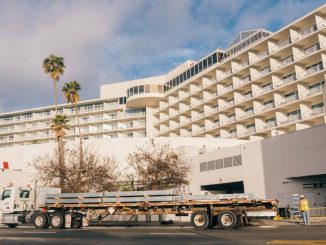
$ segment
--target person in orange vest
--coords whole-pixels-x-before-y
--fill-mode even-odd
[[[304,225],[308,225],[310,224],[309,219],[309,207],[308,200],[303,196],[305,195],[300,195],[300,202],[299,209],[301,213],[304,224]]]

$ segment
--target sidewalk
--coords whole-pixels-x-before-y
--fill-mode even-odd
[[[258,226],[265,225],[275,225],[279,226],[284,225],[296,225],[303,224],[303,220],[299,218],[295,218],[297,219],[287,219],[279,220],[263,219],[259,219],[253,220],[249,222],[250,225],[254,225]],[[310,225],[326,225],[326,217],[310,217]]]

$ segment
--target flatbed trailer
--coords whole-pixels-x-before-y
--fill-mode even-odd
[[[243,197],[238,198],[232,195],[227,196],[215,195],[211,196],[179,195],[173,191],[169,190],[167,191],[118,192],[57,194],[53,194],[46,197],[45,204],[41,206],[41,210],[33,214],[32,221],[35,227],[45,229],[50,226],[55,229],[64,228],[79,228],[86,225],[91,221],[100,220],[112,215],[159,215],[174,214],[180,216],[186,216],[191,215],[191,222],[195,229],[204,229],[218,225],[223,229],[232,229],[242,222],[247,212],[252,211],[256,212],[265,211],[276,211],[277,207],[278,201],[274,199],[250,199]]]

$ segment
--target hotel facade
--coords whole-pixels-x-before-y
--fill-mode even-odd
[[[248,140],[268,138],[290,132],[325,124],[325,91],[324,87],[326,72],[326,4],[274,33],[261,29],[241,32],[225,50],[216,50],[199,61],[186,61],[165,75],[105,85],[101,86],[99,99],[81,101],[78,105],[82,134],[84,139],[104,139],[122,137],[186,137],[231,138]],[[55,113],[52,106],[0,114],[0,147],[53,142],[55,138],[50,128],[51,121]],[[68,104],[59,105],[59,113],[67,115],[71,126],[67,134],[67,140],[74,140],[78,135],[74,108]]]

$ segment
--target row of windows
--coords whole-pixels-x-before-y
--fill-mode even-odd
[[[245,40],[233,47],[228,50],[227,54],[232,55],[238,52],[248,46],[264,37],[266,37],[270,35],[269,33],[262,31],[259,32],[251,37]]]
[[[187,70],[164,85],[164,92],[166,92],[173,88],[173,87],[177,86],[187,80],[196,75],[203,70],[222,60],[223,54],[219,52],[217,52],[200,61],[195,65]]]
[[[132,87],[127,90],[127,97],[129,97],[137,94],[150,93],[163,93],[163,86],[161,85],[157,85],[153,84],[151,85],[147,84],[149,85],[139,85]]]

